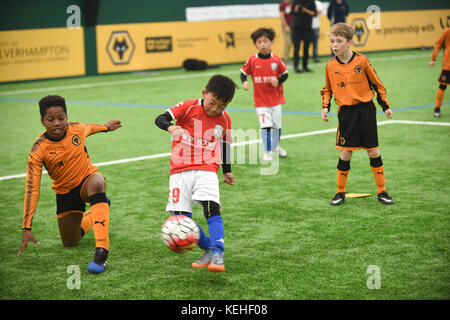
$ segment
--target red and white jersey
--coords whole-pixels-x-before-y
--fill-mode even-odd
[[[287,68],[281,59],[272,52],[270,58],[266,59],[262,59],[256,54],[251,56],[240,70],[243,74],[252,76],[254,101],[254,107],[270,107],[282,104],[285,104],[283,85],[281,84],[274,88],[270,83],[271,78],[278,78],[283,74],[288,72]]]
[[[217,116],[209,116],[205,111],[202,104],[202,99],[182,101],[168,110],[173,119],[177,120],[175,125],[180,126],[184,129],[183,134],[173,138],[172,145],[172,151],[170,165],[170,174],[174,174],[180,172],[190,170],[198,170],[211,171],[216,173],[220,167],[221,157],[221,141],[232,142],[231,131],[231,118],[225,111],[221,114]]]

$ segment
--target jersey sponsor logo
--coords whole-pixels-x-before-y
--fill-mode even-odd
[[[255,77],[254,78],[254,82],[255,84],[270,83],[270,82],[272,79],[276,79],[276,76],[257,76]]]
[[[216,142],[214,141],[209,141],[206,139],[199,138],[193,137],[186,133],[185,133],[181,136],[181,140],[180,143],[191,146],[195,148],[200,148],[206,150],[214,151],[216,147]]]

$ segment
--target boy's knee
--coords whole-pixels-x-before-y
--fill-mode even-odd
[[[350,161],[352,156],[352,151],[345,150],[341,150],[340,155],[340,159],[341,159],[345,161]]]
[[[376,158],[380,156],[380,152],[379,149],[375,149],[373,150],[368,150],[367,152],[369,157],[372,158]]]
[[[214,216],[220,216],[220,205],[217,203],[213,201],[202,201],[201,203],[204,209],[204,215],[206,219],[207,219]]]
[[[83,189],[83,196],[85,201],[87,197],[100,193],[105,193],[106,191],[106,181],[104,177],[100,174],[94,174],[88,178]]]
[[[61,240],[63,244],[64,247],[72,247],[78,245],[81,239],[81,232],[80,230],[80,235],[76,236],[78,237],[71,236],[73,237],[63,237],[61,234]]]

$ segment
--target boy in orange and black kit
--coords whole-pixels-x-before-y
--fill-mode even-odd
[[[438,80],[439,86],[436,93],[434,115],[436,118],[441,116],[440,108],[443,102],[444,94],[448,84],[450,84],[450,28],[446,28],[436,43],[433,51],[431,61],[429,62],[429,66],[432,67],[436,64],[436,58],[441,48],[444,47],[443,61],[442,70]]]
[[[40,244],[34,237],[31,231],[32,222],[39,196],[42,171],[42,165],[46,168],[53,182],[52,187],[56,194],[57,209],[56,211],[61,240],[64,246],[76,246],[84,236],[92,227],[96,241],[96,249],[94,257],[87,269],[94,273],[100,273],[105,270],[109,249],[109,211],[110,201],[106,196],[106,180],[92,164],[85,146],[85,140],[87,136],[100,132],[113,131],[122,126],[120,120],[110,120],[105,125],[91,124],[84,124],[77,122],[69,122],[67,116],[67,110],[64,97],[55,95],[42,98],[39,103],[42,125],[46,128],[46,132],[40,134],[33,145],[28,158],[26,186],[22,227],[23,234],[22,241],[18,254],[20,256],[30,240],[36,244]],[[90,202],[90,210],[85,213],[85,202]]]
[[[322,100],[322,120],[328,121],[327,115],[330,110],[331,98],[333,94],[338,105],[338,119],[339,123],[336,141],[336,149],[340,150],[340,156],[337,168],[337,192],[330,204],[335,206],[340,205],[345,201],[345,190],[350,167],[352,152],[362,148],[366,150],[370,159],[370,163],[377,187],[378,199],[383,204],[394,204],[393,200],[386,191],[385,182],[384,167],[379,150],[378,143],[376,112],[376,107],[372,100],[374,96],[374,89],[377,94],[377,100],[388,118],[392,117],[393,113],[389,106],[386,94],[386,90],[371,64],[365,56],[351,50],[354,32],[350,26],[344,23],[337,23],[330,28],[330,42],[335,57],[328,62],[325,73],[325,87],[321,90]]]

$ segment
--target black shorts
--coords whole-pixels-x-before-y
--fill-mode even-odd
[[[81,189],[84,183],[89,176],[86,176],[79,185],[67,193],[65,194],[56,194],[57,209],[56,212],[57,215],[65,212],[72,211],[78,211],[85,212],[86,206],[85,202],[81,199]]]
[[[450,70],[442,70],[438,80],[439,83],[442,84],[446,85],[450,84]]]
[[[352,151],[362,148],[369,150],[378,148],[377,122],[376,117],[376,108],[373,102],[371,101],[366,103],[362,103],[352,106],[343,106],[339,109],[338,116],[339,125],[338,127],[336,141],[336,149]]]

